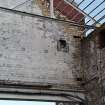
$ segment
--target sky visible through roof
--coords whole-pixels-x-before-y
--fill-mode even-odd
[[[105,23],[105,0],[75,0],[73,1],[77,3],[77,5],[80,4],[78,7],[82,10],[87,14],[91,16],[91,17],[97,21],[102,17],[104,16],[104,18],[100,21],[98,22],[101,24]],[[88,17],[86,17],[85,20],[86,25],[94,25],[94,21]],[[86,31],[88,30],[85,30],[86,34],[86,36],[94,30],[95,29],[89,29],[91,30]],[[86,7],[88,8],[85,8]]]
[[[102,3],[97,9],[96,9],[90,14],[91,17],[94,17],[98,12],[102,11],[100,14],[95,17],[95,20],[97,20],[100,19],[100,17],[101,17],[105,15],[105,9],[104,9],[105,8],[105,0],[84,0],[84,2],[82,2],[82,4],[79,7],[82,11],[90,2],[95,1],[83,11],[85,12],[88,14],[101,3]],[[79,4],[82,0],[75,0],[76,3]],[[100,21],[100,23],[104,23],[105,22],[105,18],[102,21]],[[86,21],[88,21],[89,20],[89,18],[86,18]],[[92,21],[89,22],[88,24],[90,24],[91,25]],[[103,3],[102,3],[103,2]],[[103,9],[104,9],[104,10]],[[103,11],[102,10],[103,10]]]

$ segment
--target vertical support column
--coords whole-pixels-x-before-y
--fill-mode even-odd
[[[54,13],[54,9],[53,2],[55,1],[51,0],[50,1],[50,14],[51,18],[55,18]]]

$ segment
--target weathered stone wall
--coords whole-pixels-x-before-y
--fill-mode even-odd
[[[83,53],[83,57],[82,66],[83,64],[82,68],[83,66],[84,79],[85,83],[84,81],[85,84],[83,84],[84,87],[87,92],[87,96],[89,103],[89,105],[101,105],[100,103],[100,99],[102,94],[101,93],[101,88],[99,82],[98,84],[99,80],[99,70],[100,72],[99,68],[98,61],[97,62],[98,58],[96,44],[94,41],[95,40],[90,39],[88,40],[87,38],[86,41],[85,39],[83,43],[82,43],[84,47],[83,46],[83,51],[82,55]]]
[[[82,99],[85,100],[84,91],[80,86],[79,83],[82,76],[81,67],[81,38],[82,28],[75,26],[63,21],[55,21],[57,20],[42,17],[41,16],[45,16],[49,16],[49,8],[46,1],[42,0],[33,0],[26,2],[23,0],[8,0],[4,1],[0,0],[0,6],[27,12],[27,13],[31,13],[41,15],[40,16],[36,16],[21,14],[13,12],[5,12],[0,10],[0,99],[4,98],[15,99],[31,99],[41,100],[64,101],[70,102],[79,101]],[[7,95],[8,91],[10,93]],[[58,96],[55,95],[58,94]]]
[[[103,82],[104,84],[105,64],[105,48],[100,48],[102,42],[103,44],[102,40],[100,44],[100,36],[101,36],[100,32],[102,28],[99,28],[93,32],[90,36],[84,39],[83,38],[82,45],[82,50],[83,48],[82,57],[83,57],[82,64],[84,76],[84,79],[85,83],[83,85],[87,92],[87,96],[89,100],[89,104],[92,105],[103,105],[103,93],[104,93],[103,91],[104,87]]]
[[[75,38],[72,36],[79,36],[81,35],[81,31],[79,27],[69,25],[69,23],[59,22],[53,20],[37,17],[30,17],[17,14],[7,13],[1,11],[0,14],[0,80],[3,81],[10,81],[23,83],[25,82],[32,83],[55,84],[59,84],[67,86],[78,86],[76,80],[75,82],[75,78],[80,76],[81,64],[81,52],[80,47],[81,49],[81,43],[80,38]],[[63,51],[58,51],[57,46],[58,43],[60,39],[63,39],[66,43],[66,45],[68,48],[67,52]],[[24,7],[25,12],[26,11],[31,10],[27,8],[29,7]],[[9,4],[12,9],[10,2],[8,2],[8,6]],[[37,10],[34,8],[35,11],[36,12]],[[41,11],[39,8],[38,11]]]

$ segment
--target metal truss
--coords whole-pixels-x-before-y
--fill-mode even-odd
[[[59,6],[63,4],[61,3],[64,2],[68,4],[68,5],[64,7],[63,6],[61,11],[59,11],[59,15],[69,7],[67,6],[72,6],[73,7],[68,13],[69,15],[73,13],[73,9],[74,9],[80,12],[78,12],[70,19],[70,23],[80,15],[78,14],[83,14],[83,17],[79,19],[76,23],[77,24],[79,25],[77,26],[81,25],[82,20],[83,21],[85,21],[85,24],[82,24],[82,25],[86,26],[84,32],[83,30],[83,34],[87,32],[87,31],[91,29],[92,28],[87,28],[87,26],[94,27],[93,29],[98,26],[99,26],[105,22],[105,5],[104,7],[105,3],[105,0],[52,0],[55,2],[57,1],[58,3],[54,9],[57,10]],[[27,3],[31,1],[32,0],[27,0],[22,3],[18,4],[12,8],[10,8],[14,10],[17,9]]]
[[[70,20],[72,20],[77,17],[78,17],[80,13],[84,15],[85,16],[81,18],[78,22],[79,25],[81,21],[85,20],[85,25],[91,25],[97,27],[97,24],[99,26],[105,22],[105,5],[104,7],[105,3],[105,0],[89,0],[91,1],[85,0],[64,0],[64,1],[74,8],[78,11],[80,11],[78,13],[73,16]],[[83,33],[85,33],[90,29],[85,29]],[[73,9],[71,9],[70,13],[74,12],[73,11]],[[66,7],[61,10],[64,11]]]
[[[73,21],[67,21],[55,18],[52,18],[48,17],[35,14],[21,11],[13,9],[6,8],[4,7],[0,7],[1,12],[2,11],[11,13],[16,14],[27,16],[32,17],[38,17],[44,19],[42,18],[46,19],[50,19],[49,20],[62,22],[70,24],[70,25],[80,27],[88,29],[93,29],[96,27],[92,26],[83,24],[83,25],[77,23]]]
[[[105,0],[90,0],[90,2],[89,2],[83,6],[84,2],[88,1],[86,0],[79,0],[80,2],[77,2],[78,0],[64,0],[64,1],[70,5],[84,15],[84,17],[79,20],[78,23],[79,23],[86,18],[90,18],[88,19],[90,20],[86,21],[86,25],[88,25],[89,22],[92,21],[95,23],[93,24],[89,24],[92,25],[101,24],[105,22],[105,21],[101,23],[100,22],[105,19],[105,6],[99,11],[98,10],[97,14],[93,13],[96,11],[102,6],[105,5],[105,1]],[[27,0],[24,2],[19,4],[13,8],[12,9],[18,8],[19,7],[32,0]],[[61,5],[62,1],[62,0],[59,0],[59,2],[56,8],[55,9],[57,9],[57,7]],[[73,16],[71,20],[72,20],[78,16],[80,14],[78,13],[74,16]],[[90,12],[86,12],[86,10],[88,10],[90,6],[92,6]],[[60,13],[66,9],[67,7],[67,6],[63,8],[62,7],[62,11]],[[98,2],[98,5],[95,6],[94,3],[97,2]],[[101,17],[99,19],[95,19],[96,17],[100,17],[99,16]],[[103,13],[103,16],[100,16],[101,13]],[[71,10],[70,13],[74,11],[72,10]],[[93,15],[91,17],[91,14],[95,14]],[[82,4],[82,8],[81,10],[81,6]]]

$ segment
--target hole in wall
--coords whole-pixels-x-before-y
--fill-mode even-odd
[[[75,38],[82,38],[79,36],[72,36]]]
[[[75,79],[78,81],[83,81],[83,79],[79,77]]]
[[[66,41],[61,39],[59,41],[61,48],[65,48],[66,46]]]
[[[57,42],[57,49],[58,51],[69,52],[69,46],[66,40],[64,39],[59,39]]]

